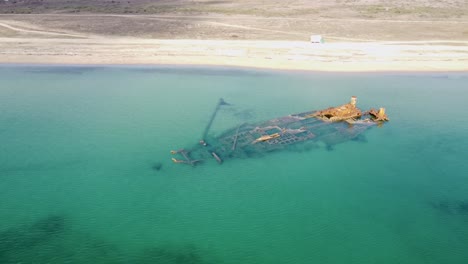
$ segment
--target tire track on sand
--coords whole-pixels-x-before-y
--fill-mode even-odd
[[[3,27],[17,32],[28,33],[40,34],[44,35],[68,37],[81,38],[87,38],[87,36],[75,34],[63,33],[46,31],[36,30],[20,28],[13,26],[3,22],[0,22],[0,27]]]

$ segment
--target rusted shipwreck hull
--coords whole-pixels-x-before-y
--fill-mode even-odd
[[[244,158],[258,156],[268,152],[285,149],[303,148],[308,145],[312,147],[323,145],[329,147],[342,142],[354,139],[370,127],[388,121],[385,111],[382,107],[378,111],[373,109],[363,112],[356,106],[356,97],[353,96],[348,104],[317,111],[310,111],[277,118],[262,123],[250,124],[242,124],[229,130],[214,138],[204,138],[197,145],[190,149],[183,149],[170,151],[175,156],[171,159],[176,163],[188,164],[194,166],[203,161],[214,161],[221,163],[225,160],[233,158]],[[216,110],[225,101],[220,100]]]

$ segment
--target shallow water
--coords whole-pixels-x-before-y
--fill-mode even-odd
[[[468,73],[394,74],[367,74],[293,73],[231,69],[177,68],[6,67],[2,66],[0,74],[0,263],[360,263],[468,263],[468,189],[467,166],[468,126]],[[351,95],[358,95],[358,104],[362,109],[385,106],[392,122],[367,130],[362,138],[333,146],[331,150],[323,146],[309,150],[276,152],[258,158],[229,160],[220,166],[213,160],[195,168],[171,163],[169,150],[193,146],[199,140],[219,97],[232,104],[219,112],[209,134],[216,135],[241,123],[267,120],[275,117],[346,103]]]

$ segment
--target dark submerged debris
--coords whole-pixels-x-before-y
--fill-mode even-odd
[[[450,201],[452,202],[446,201],[439,201],[437,202],[432,202],[430,203],[431,207],[443,213],[453,215],[468,215],[468,201]]]
[[[0,245],[0,264],[55,264],[72,263],[79,264],[83,263],[110,264],[121,264],[138,263],[130,260],[134,260],[134,256],[125,255],[119,247],[97,237],[92,234],[69,228],[69,220],[59,216],[49,216],[51,217],[41,219],[31,225],[22,226],[8,230],[0,234],[0,238],[4,239]],[[25,236],[36,236],[38,232],[45,236],[40,239],[33,239]],[[12,238],[17,238],[14,245],[11,244]],[[47,238],[45,234],[48,234]]]
[[[179,163],[190,164],[191,166],[195,166],[196,163],[201,162],[201,160],[196,160],[191,158],[189,154],[191,152],[184,150],[186,149],[182,149],[178,150],[173,150],[172,149],[171,154],[181,154],[184,158],[184,160],[180,159],[172,158],[172,161],[175,163]]]
[[[209,131],[214,120],[221,106],[227,105],[231,105],[229,103],[225,102],[223,98],[220,98],[217,104],[205,129],[202,136],[202,140],[206,139]]]
[[[226,102],[223,98],[220,98],[219,101],[219,105],[231,105],[231,104]]]
[[[151,264],[155,263],[156,264],[202,264],[207,263],[201,255],[198,249],[192,245],[186,245],[188,246],[177,247],[165,246],[149,248],[145,250],[136,263],[147,264],[145,263]]]
[[[437,210],[446,214],[452,214],[454,213],[453,209],[450,204],[446,201],[440,201],[438,202],[431,202],[430,205],[433,209]]]
[[[162,168],[163,164],[160,162],[156,162],[158,163],[153,164],[152,169],[155,171],[160,171]]]
[[[47,217],[40,219],[31,225],[23,226],[16,228],[12,228],[0,233],[0,263],[7,263],[6,259],[11,255],[13,256],[20,252],[30,249],[41,244],[46,243],[60,235],[65,230],[66,224],[66,218],[60,215],[52,215]]]
[[[65,218],[62,216],[53,215],[46,218],[42,219],[41,219],[35,223],[31,226],[31,230],[35,230],[38,232],[48,236],[56,234],[63,231],[65,227]]]
[[[359,134],[359,135],[351,139],[353,141],[361,143],[366,143],[368,142],[366,136],[362,134]]]
[[[457,210],[459,214],[464,214],[468,215],[468,201],[460,201],[457,206]]]
[[[61,252],[53,253],[46,257],[46,259],[54,259],[61,258],[62,261],[56,263],[88,263],[111,264],[123,264],[134,263],[127,260],[130,258],[124,254],[119,247],[104,240],[95,237],[91,234],[84,233],[78,233],[67,239],[68,245],[63,248],[58,245],[53,245],[61,249]]]

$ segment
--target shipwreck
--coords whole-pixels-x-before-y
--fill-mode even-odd
[[[329,147],[339,143],[354,139],[371,127],[389,121],[384,108],[374,109],[363,111],[356,106],[357,99],[354,95],[347,104],[316,111],[311,111],[289,115],[264,122],[250,124],[245,123],[226,131],[217,137],[209,137],[208,133],[219,109],[224,105],[228,105],[224,100],[220,99],[203,134],[202,138],[198,144],[189,149],[172,150],[172,162],[195,166],[201,162],[212,160],[221,164],[225,159],[250,157],[268,152],[289,148],[308,142],[315,144],[321,142]]]

